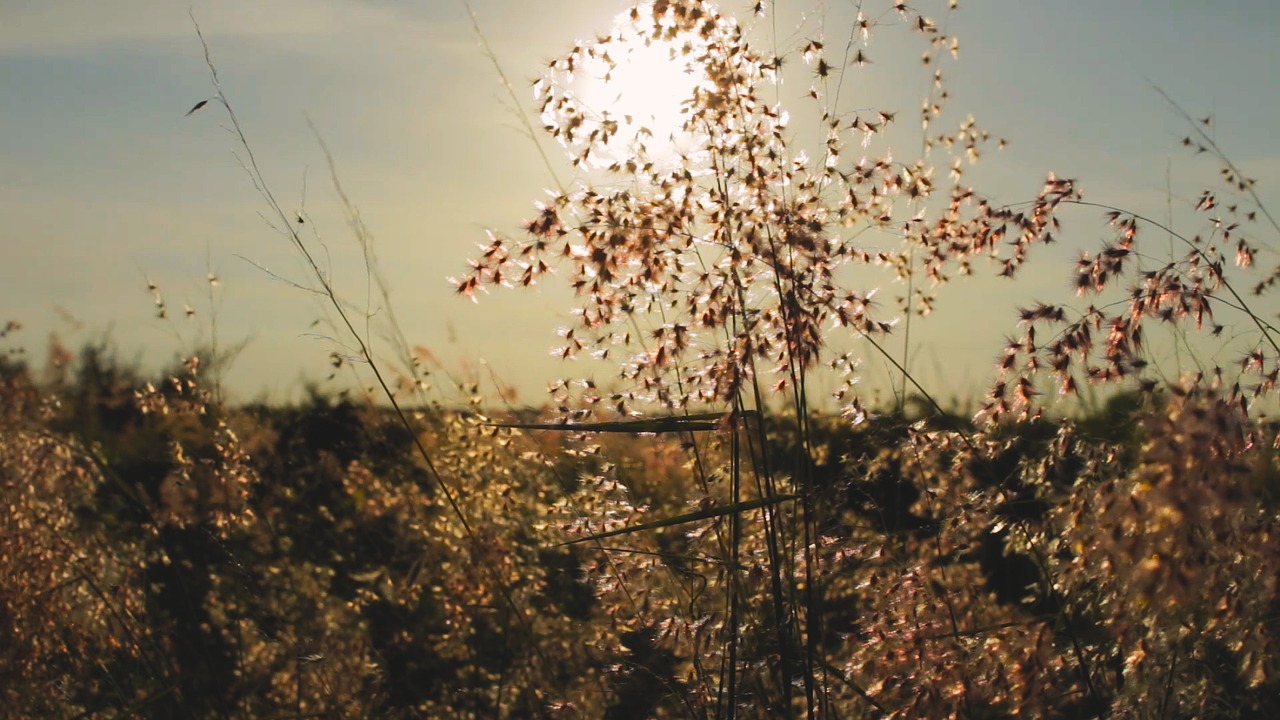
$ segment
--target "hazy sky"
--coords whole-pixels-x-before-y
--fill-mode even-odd
[[[285,240],[262,219],[267,210],[241,166],[222,111],[212,105],[188,118],[183,113],[211,93],[210,78],[190,15],[200,22],[219,73],[271,187],[287,210],[309,212],[341,292],[362,300],[366,276],[341,213],[309,117],[332,151],[342,182],[374,237],[402,327],[460,375],[475,372],[482,359],[534,402],[549,379],[574,373],[547,355],[570,305],[558,290],[496,292],[476,305],[456,298],[444,277],[460,272],[488,227],[513,232],[551,181],[479,45],[462,3],[451,0],[0,0],[0,317],[26,326],[17,339],[40,366],[51,332],[72,345],[107,335],[123,354],[155,367],[209,340],[213,316],[205,277],[210,267],[218,276],[216,330],[221,344],[248,342],[226,379],[239,398],[292,396],[303,378],[324,378],[334,341],[311,323],[324,315],[312,297],[279,278],[305,280],[302,267]],[[1080,179],[1089,198],[1164,217],[1167,205],[1192,205],[1213,169],[1178,146],[1187,130],[1151,87],[1156,84],[1198,116],[1213,114],[1216,139],[1259,184],[1264,199],[1280,199],[1279,3],[1274,0],[1073,0],[963,0],[947,26],[961,41],[960,61],[949,69],[953,123],[969,112],[1012,144],[983,162],[974,182],[1003,203],[1030,199],[1048,171]],[[1014,321],[1013,306],[1041,293],[1066,298],[1070,268],[1060,260],[1108,236],[1096,212],[1072,209],[1063,249],[1043,258],[1022,284],[976,283],[947,289],[913,352],[921,375],[941,385],[983,381]],[[480,25],[529,110],[528,78],[578,39],[608,30],[612,17],[630,6],[620,0],[472,0]],[[881,64],[849,86],[854,107],[886,107],[913,119],[929,74],[917,64]],[[843,42],[853,1],[781,0],[775,10],[780,41],[826,34]],[[167,322],[155,318],[147,280],[156,282],[171,311]],[[749,3],[730,1],[721,8],[745,17]],[[983,322],[961,334],[948,330],[975,316]]]

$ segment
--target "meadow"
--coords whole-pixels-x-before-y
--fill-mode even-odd
[[[63,351],[43,370],[26,361],[16,321],[0,331],[0,574],[0,691],[10,717],[427,718],[1253,718],[1279,714],[1280,430],[1268,417],[1280,371],[1280,331],[1269,321],[1279,269],[1265,266],[1280,230],[1258,192],[1198,118],[1169,103],[1186,124],[1186,149],[1220,166],[1192,207],[1206,231],[1186,237],[1163,223],[1081,196],[1076,180],[1049,175],[1024,204],[998,207],[965,183],[969,167],[1004,144],[969,117],[951,125],[943,66],[959,49],[937,20],[898,2],[860,12],[846,47],[762,45],[735,20],[701,0],[638,3],[626,23],[575,46],[544,69],[525,130],[557,141],[579,174],[536,206],[518,235],[495,232],[452,279],[460,300],[556,283],[571,288],[575,306],[555,353],[612,368],[609,377],[554,380],[542,406],[514,407],[462,380],[446,402],[428,390],[448,376],[404,335],[372,336],[366,312],[333,289],[320,252],[257,170],[256,151],[210,61],[214,95],[191,111],[223,113],[271,221],[313,273],[310,291],[333,310],[336,370],[357,372],[366,393],[313,390],[293,406],[224,402],[217,348],[187,358],[157,376],[124,363],[103,343]],[[1051,245],[1073,235],[1063,210],[1089,211],[1110,238],[1073,260],[1074,295],[1011,309],[1010,334],[973,406],[949,406],[911,371],[901,338],[945,299],[940,288],[983,273],[1017,280]],[[585,103],[579,75],[654,46],[694,78],[676,121],[664,132]],[[919,45],[929,90],[918,113],[840,106],[840,88],[865,62],[866,42],[882,32]],[[807,83],[817,145],[805,148],[775,90],[783,75]],[[896,369],[895,387],[873,400],[857,383],[870,361]],[[922,132],[917,156],[874,152],[903,123]],[[1190,372],[1174,373],[1159,349],[1178,337]]]

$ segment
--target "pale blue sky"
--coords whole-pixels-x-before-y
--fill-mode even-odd
[[[323,155],[306,123],[309,116],[332,149],[345,186],[375,237],[405,333],[464,374],[483,359],[534,402],[548,379],[575,373],[547,356],[569,305],[560,291],[498,292],[473,305],[455,298],[445,277],[459,272],[488,227],[513,232],[550,180],[516,121],[460,3],[453,0],[194,0],[0,0],[0,319],[23,322],[22,341],[40,364],[49,332],[75,343],[109,332],[122,353],[157,365],[198,344],[210,334],[205,257],[224,281],[218,315],[222,342],[250,341],[226,380],[239,397],[290,397],[303,377],[324,377],[332,344],[309,327],[321,314],[313,300],[247,262],[299,280],[303,271],[287,245],[259,216],[267,210],[233,156],[236,146],[213,106],[186,119],[182,113],[211,92],[207,70],[188,12],[200,20],[224,84],[273,188],[287,208],[298,207],[306,183],[306,206],[330,253],[340,289],[362,296],[365,280],[328,182]],[[1272,0],[1229,0],[1221,2],[966,0],[947,28],[961,40],[961,61],[948,70],[956,121],[968,111],[1012,144],[983,163],[973,181],[1004,203],[1029,199],[1047,172],[1079,178],[1089,198],[1165,217],[1167,169],[1175,205],[1193,202],[1212,169],[1177,146],[1186,129],[1150,86],[1158,85],[1198,116],[1214,114],[1216,138],[1259,183],[1264,200],[1280,198],[1280,94],[1276,86],[1280,4]],[[1066,298],[1070,268],[1056,261],[1107,236],[1095,213],[1072,209],[1063,250],[1043,257],[1022,285],[983,283],[948,289],[919,337],[915,367],[938,384],[982,381],[1014,322],[1013,306],[1041,293]],[[605,29],[626,2],[473,0],[479,22],[525,100],[524,82],[575,40]],[[928,77],[918,65],[881,62],[847,91],[866,94],[850,105],[885,107],[912,118]],[[779,37],[842,36],[852,2],[777,2]],[[158,282],[174,320],[155,320],[145,278]],[[872,57],[893,57],[890,35],[873,39]],[[956,335],[948,329],[975,316],[982,326]],[[745,15],[746,2],[724,2],[725,11]],[[181,318],[184,302],[199,310],[193,322]]]

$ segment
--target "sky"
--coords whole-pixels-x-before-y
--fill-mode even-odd
[[[324,305],[303,288],[306,268],[272,223],[220,107],[183,114],[214,92],[195,22],[271,190],[290,213],[301,212],[341,294],[363,300],[368,276],[331,180],[322,141],[375,246],[399,323],[410,342],[427,348],[452,377],[502,382],[527,402],[539,403],[548,382],[576,372],[549,356],[572,299],[552,284],[534,291],[497,291],[475,304],[457,297],[446,277],[460,273],[489,228],[519,236],[520,222],[554,182],[518,117],[533,110],[529,81],[575,42],[605,31],[629,3],[615,0],[471,0],[476,22],[517,92],[518,106],[508,98],[460,0],[131,0],[0,0],[0,322],[19,321],[25,329],[0,343],[24,346],[33,365],[42,367],[52,338],[68,346],[106,339],[126,359],[157,369],[215,340],[221,348],[241,347],[222,380],[240,400],[297,398],[305,381],[328,377],[332,352],[349,353],[345,340],[326,326]],[[1280,94],[1276,87],[1280,4],[1272,0],[1123,0],[963,0],[955,13],[921,0],[920,10],[942,17],[962,45],[958,62],[947,66],[953,123],[971,112],[1010,146],[984,160],[971,180],[1000,203],[1031,199],[1048,171],[1078,179],[1089,199],[1180,222],[1215,169],[1179,146],[1188,129],[1155,90],[1157,86],[1197,117],[1212,115],[1214,138],[1258,184],[1263,199],[1280,199]],[[1099,212],[1071,209],[1062,246],[1044,255],[1017,285],[983,280],[946,287],[936,312],[913,330],[912,367],[944,396],[982,385],[1016,321],[1013,308],[1043,294],[1069,299],[1070,258],[1108,237]],[[851,105],[895,109],[912,118],[930,75],[916,63],[897,62],[890,34],[872,37],[871,56],[883,58],[850,84]],[[782,0],[769,4],[768,25],[785,47],[815,36],[842,43],[856,4],[846,0]],[[720,8],[746,20],[750,3],[727,0]],[[148,283],[154,283],[169,312],[158,319]],[[558,162],[557,146],[538,138]]]

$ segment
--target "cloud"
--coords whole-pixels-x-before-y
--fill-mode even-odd
[[[38,56],[75,55],[121,47],[140,49],[189,42],[192,32],[190,10],[208,36],[243,36],[267,39],[324,40],[357,32],[403,28],[406,23],[421,23],[425,18],[415,17],[411,10],[383,2],[340,0],[200,0],[189,5],[171,0],[115,0],[106,3],[93,0],[0,0],[0,56]]]

